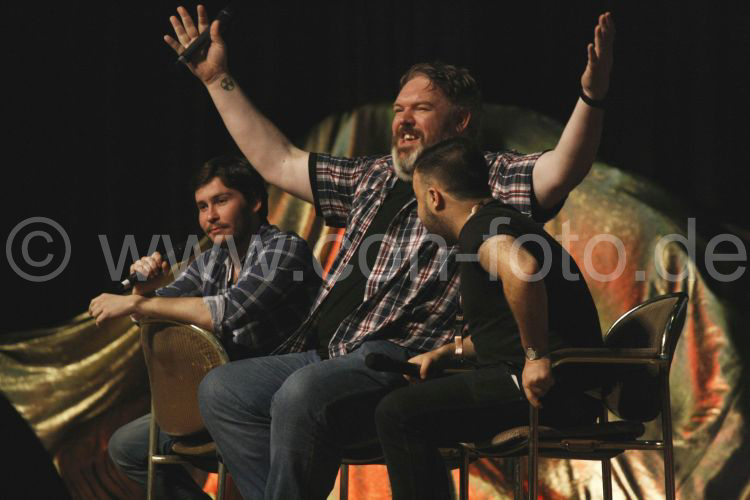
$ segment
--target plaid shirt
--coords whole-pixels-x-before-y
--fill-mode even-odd
[[[232,283],[232,264],[229,251],[216,245],[199,255],[174,282],[157,290],[156,295],[166,297],[201,297],[210,310],[214,333],[223,343],[232,342],[245,346],[258,353],[269,353],[295,331],[305,317],[320,286],[320,279],[313,266],[313,256],[306,242],[294,233],[281,231],[276,227],[265,223],[252,238],[236,285]]]
[[[391,222],[384,236],[373,268],[366,282],[364,301],[339,325],[329,344],[329,355],[333,357],[350,352],[368,339],[388,339],[405,347],[419,351],[429,351],[451,340],[457,328],[462,328],[462,322],[457,321],[459,289],[456,257],[457,247],[440,245],[435,241],[437,237],[428,233],[418,218],[416,200],[412,197]],[[320,154],[310,154],[310,176],[317,214],[323,216],[327,225],[346,228],[342,246],[315,301],[310,316],[295,334],[282,345],[278,352],[297,351],[313,347],[316,340],[309,332],[316,321],[320,306],[341,274],[350,265],[359,265],[357,251],[364,235],[397,179],[390,156],[349,159]],[[512,152],[486,153],[493,196],[531,216],[533,200],[531,175],[535,162],[541,154],[523,155]]]

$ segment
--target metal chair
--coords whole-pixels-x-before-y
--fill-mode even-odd
[[[598,424],[569,429],[556,429],[538,426],[538,411],[530,405],[529,425],[508,430],[496,435],[490,442],[463,444],[468,453],[476,457],[513,457],[528,456],[529,498],[537,499],[538,457],[546,457],[591,460],[600,460],[602,464],[602,485],[605,499],[612,499],[610,459],[627,450],[647,450],[662,451],[664,459],[665,497],[672,500],[675,496],[671,409],[669,387],[669,371],[675,348],[684,325],[688,296],[684,293],[673,293],[648,300],[627,312],[612,325],[604,339],[604,348],[585,348],[561,349],[550,354],[553,367],[569,364],[598,364],[609,365],[606,387],[602,391],[602,411]],[[645,431],[644,423],[655,419],[660,413],[661,439],[655,440],[638,439]],[[520,497],[520,469],[516,461],[516,498]],[[607,422],[608,410],[623,420]]]
[[[151,391],[151,420],[150,427],[147,496],[149,500],[153,498],[155,466],[162,464],[190,464],[209,471],[218,470],[218,484],[217,499],[223,498],[226,472],[224,465],[217,457],[216,447],[207,432],[200,415],[197,394],[198,386],[205,374],[215,367],[228,362],[229,358],[223,347],[212,333],[196,326],[161,320],[143,320],[141,324],[141,342],[148,372]],[[159,428],[171,436],[178,438],[172,447],[172,454],[157,454],[157,439]]]

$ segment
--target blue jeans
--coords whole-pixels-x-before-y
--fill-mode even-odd
[[[119,428],[112,436],[109,441],[108,450],[110,456],[113,461],[127,476],[145,487],[147,483],[149,431],[150,414],[147,414]],[[210,499],[195,482],[182,465],[157,465],[154,487],[157,498],[201,499]],[[167,434],[160,431],[157,446],[157,453],[170,453],[173,439]]]
[[[387,340],[368,341],[351,353],[328,360],[321,360],[315,351],[240,360],[216,368],[205,377],[199,388],[199,399],[202,417],[243,497],[247,500],[262,499],[326,499],[333,486],[344,448],[376,441],[374,410],[380,400],[393,389],[406,383],[401,375],[374,371],[366,367],[364,359],[368,353],[379,352],[400,360],[408,360],[414,353]]]

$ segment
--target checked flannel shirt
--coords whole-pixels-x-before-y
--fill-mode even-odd
[[[367,339],[388,339],[404,347],[419,351],[429,351],[451,340],[457,328],[463,327],[459,312],[458,267],[456,261],[457,246],[440,245],[435,241],[437,237],[428,233],[418,218],[416,200],[412,197],[391,222],[382,240],[375,264],[368,277],[363,301],[339,326],[329,344],[329,356],[333,357],[350,352]],[[390,155],[378,157],[342,158],[312,153],[309,162],[309,172],[316,210],[329,226],[346,228],[341,248],[315,300],[310,316],[276,352],[294,352],[315,347],[316,337],[309,332],[317,320],[319,307],[341,274],[351,265],[359,265],[358,249],[366,231],[397,179]],[[531,176],[534,165],[541,153],[523,155],[513,152],[485,153],[490,170],[490,186],[494,197],[539,220],[550,214],[541,214],[533,197]]]
[[[306,242],[294,233],[281,231],[274,226],[265,223],[253,237],[236,284],[232,284],[231,275],[232,266],[229,251],[217,245],[199,255],[174,282],[157,290],[156,295],[166,297],[201,297],[210,310],[214,334],[224,343],[233,342],[247,347],[255,353],[269,353],[293,333],[307,315],[321,281],[313,265],[313,256]]]

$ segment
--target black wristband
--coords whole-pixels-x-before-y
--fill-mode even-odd
[[[580,93],[580,97],[584,103],[592,107],[602,109],[606,108],[606,99],[598,100],[588,97],[582,89]]]

